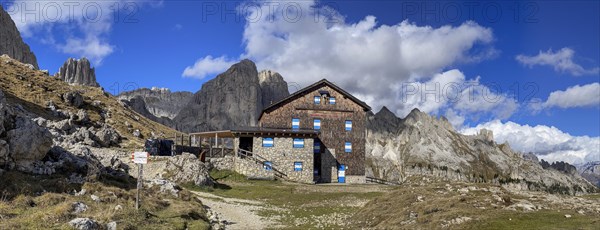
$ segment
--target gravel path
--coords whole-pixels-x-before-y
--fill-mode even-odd
[[[262,210],[276,209],[277,208],[272,208],[261,202],[257,201],[222,197],[203,192],[191,191],[200,198],[204,205],[208,206],[212,211],[217,213],[222,217],[220,218],[227,221],[226,229],[264,229],[268,227],[272,227],[276,224],[271,221],[263,218],[256,214],[257,211]]]

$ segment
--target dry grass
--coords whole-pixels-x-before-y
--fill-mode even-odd
[[[78,91],[84,96],[85,103],[83,107],[87,112],[90,118],[94,122],[102,122],[101,114],[103,110],[111,110],[111,118],[106,122],[112,125],[124,139],[121,146],[125,148],[137,148],[141,147],[146,137],[150,137],[152,132],[159,136],[172,137],[176,133],[181,134],[170,128],[146,118],[134,111],[121,105],[117,98],[105,92],[101,88],[82,86],[72,86],[56,78],[48,76],[40,71],[30,70],[20,63],[16,61],[12,60],[12,64],[6,64],[7,59],[3,57],[0,60],[0,88],[4,92],[7,99],[11,104],[20,104],[27,110],[47,119],[52,120],[57,120],[50,111],[46,109],[48,102],[52,101],[61,110],[76,113],[79,109],[67,105],[62,99],[62,95],[67,92]],[[131,124],[133,129],[139,129],[143,137],[139,138],[133,136],[125,125],[125,121]],[[94,106],[93,101],[99,101],[101,106]]]
[[[408,229],[437,229],[445,227],[464,229],[593,229],[600,221],[600,214],[592,212],[581,214],[564,206],[535,202],[536,196],[528,197],[513,193],[495,185],[487,184],[459,183],[450,183],[450,187],[447,187],[445,182],[416,183],[416,180],[399,186],[394,192],[374,199],[367,204],[354,215],[352,224],[358,228],[385,229],[403,228]],[[544,208],[531,211],[518,208],[514,211],[508,207],[523,200],[529,200],[537,206],[541,204]],[[462,224],[451,223],[451,221],[463,217],[471,218]],[[471,187],[477,189],[468,191],[458,190]],[[572,218],[565,218],[564,214],[571,214]]]
[[[80,217],[92,218],[101,224],[105,224],[112,221],[117,221],[119,229],[209,229],[206,212],[200,200],[191,196],[188,192],[184,192],[178,197],[160,193],[156,188],[149,188],[142,191],[142,205],[140,210],[135,209],[135,198],[136,190],[116,187],[97,182],[84,184],[81,188],[86,190],[86,194],[81,196],[71,195],[69,191],[55,192],[46,192],[39,195],[30,192],[10,197],[6,196],[0,200],[0,223],[1,229],[70,229],[68,222],[72,219]],[[78,214],[73,213],[73,206],[74,202],[82,202],[88,206],[87,210]],[[19,176],[24,181],[35,179],[43,183],[45,179],[25,174],[12,174],[13,178]],[[92,201],[91,195],[100,196],[101,202]],[[115,209],[120,205],[123,209]]]

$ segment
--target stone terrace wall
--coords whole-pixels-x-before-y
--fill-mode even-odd
[[[273,168],[287,175],[287,180],[305,183],[313,183],[313,170],[314,166],[313,161],[314,161],[313,150],[313,138],[308,138],[304,139],[304,148],[293,148],[293,138],[274,138],[274,147],[262,147],[262,137],[255,137],[253,140],[253,152],[272,162]],[[303,167],[301,171],[294,171],[294,162],[302,162]]]

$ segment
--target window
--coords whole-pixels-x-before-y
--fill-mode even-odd
[[[350,120],[346,120],[345,123],[345,130],[347,131],[351,131],[352,129],[352,121]]]
[[[345,142],[345,152],[348,153],[352,152],[352,146],[351,142]]]
[[[314,124],[313,126],[314,130],[320,130],[321,126],[321,120],[319,119],[314,119]]]
[[[302,171],[303,167],[303,163],[301,162],[294,162],[294,171]]]
[[[267,171],[271,171],[272,169],[272,163],[270,161],[267,161],[263,162],[263,168]]]
[[[330,97],[329,100],[329,104],[333,104],[331,105],[336,104],[336,98],[334,97]]]
[[[321,144],[320,141],[316,140],[314,142],[314,153],[320,153],[320,148]]]
[[[293,148],[304,148],[304,139],[298,138],[294,138],[293,141]]]
[[[320,104],[321,98],[320,96],[314,96],[314,104]]]
[[[273,138],[266,137],[262,139],[262,146],[265,147],[272,147],[274,146],[274,142]]]
[[[296,118],[293,118],[292,121],[292,129],[299,129],[300,127],[300,119]]]

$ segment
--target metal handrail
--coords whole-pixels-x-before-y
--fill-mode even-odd
[[[241,156],[247,157],[264,166],[267,165],[264,163],[270,161],[259,155],[254,153],[247,150],[242,149],[238,149],[238,154]],[[277,166],[277,165],[271,162],[271,164],[270,166],[272,171],[276,172],[275,174],[277,175],[278,173],[280,178],[287,177],[287,174],[284,173],[278,170],[275,166]]]

